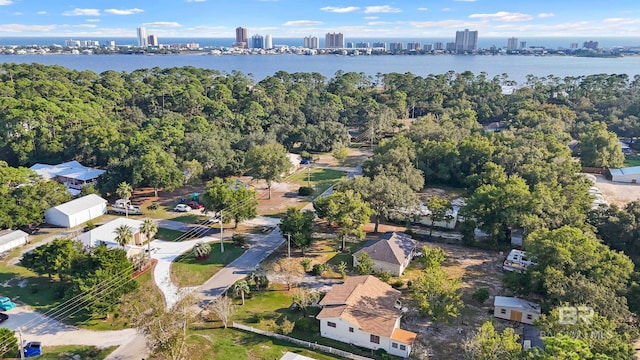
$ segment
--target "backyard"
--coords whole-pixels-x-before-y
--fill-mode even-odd
[[[214,275],[225,266],[240,256],[246,250],[241,247],[236,246],[232,241],[224,241],[224,251],[222,253],[219,241],[206,244],[210,246],[210,258],[203,260],[197,260],[193,251],[188,251],[177,258],[171,265],[171,278],[174,284],[181,287],[196,286],[201,285]]]

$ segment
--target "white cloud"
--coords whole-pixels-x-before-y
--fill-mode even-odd
[[[288,21],[283,24],[283,26],[313,26],[322,24],[324,22],[319,21],[305,20],[296,20],[294,21]]]
[[[375,20],[379,18],[378,16],[367,16],[365,17],[364,18],[364,19],[369,20]]]
[[[207,0],[184,0],[189,3],[194,2],[204,2]]]
[[[47,14],[47,11],[38,11],[37,14],[39,15],[43,15]]]
[[[102,20],[98,19],[87,19],[84,21],[91,22],[99,22]]]
[[[56,25],[35,25],[13,24],[0,24],[0,32],[8,32],[12,33],[27,32],[33,31],[34,32],[47,32],[55,29]]]
[[[493,20],[505,22],[528,21],[532,20],[535,18],[529,14],[517,13],[513,13],[502,11],[491,14],[473,14],[469,16],[469,18],[476,19],[489,20]]]
[[[553,13],[541,13],[536,16],[539,18],[546,18],[553,17],[556,15]]]
[[[419,11],[428,11],[428,8],[424,7],[420,7],[416,9]]]
[[[10,5],[14,2],[11,0],[0,0],[0,6],[3,6]]]
[[[452,1],[459,2],[475,2],[478,0],[454,0]]]
[[[374,22],[370,22],[367,24],[371,26],[386,25],[393,24],[393,22],[381,21],[378,21]]]
[[[634,18],[608,18],[603,20],[603,22],[607,24],[620,25],[631,25],[640,24],[640,19]]]
[[[12,15],[17,15],[15,16],[23,15],[23,13],[21,12],[13,12]]]
[[[182,25],[176,22],[152,22],[148,23],[144,23],[143,25],[145,26],[152,27],[181,27]]]
[[[68,16],[100,16],[100,12],[99,9],[89,9],[75,8],[74,10],[70,11],[66,11],[61,15]]]
[[[367,13],[397,13],[402,12],[402,10],[398,8],[394,8],[388,5],[383,5],[381,6],[368,6],[366,7],[364,12]]]
[[[320,10],[329,12],[340,13],[346,13],[358,11],[360,8],[355,6],[341,7],[337,7],[327,6],[320,9]]]
[[[441,11],[447,12],[451,10],[451,8],[442,8]]]
[[[73,25],[73,27],[78,28],[95,28],[98,26],[94,24],[80,24],[78,25]]]
[[[409,26],[410,25],[417,28],[472,28],[477,27],[481,23],[462,20],[441,20],[441,21],[409,22]]]
[[[108,9],[104,10],[106,14],[107,13],[113,15],[129,15],[143,12],[144,10],[137,8],[134,8],[130,9]]]

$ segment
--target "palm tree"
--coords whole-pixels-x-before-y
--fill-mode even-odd
[[[115,235],[116,233],[116,237],[115,239],[118,243],[118,244],[124,248],[131,240],[133,237],[133,230],[132,228],[128,226],[123,224],[118,227],[114,230]]]
[[[203,260],[209,257],[211,249],[210,245],[207,244],[201,241],[194,245],[193,250],[195,257],[199,260]]]
[[[150,258],[151,252],[151,234],[155,234],[158,230],[157,225],[154,221],[148,218],[143,221],[143,222],[140,227],[140,231],[145,234],[147,240],[148,248],[148,254]]]
[[[126,182],[121,182],[118,186],[116,190],[116,194],[122,199],[127,200],[129,200],[132,195],[133,190],[131,186],[131,185]],[[126,217],[128,217],[128,202],[125,208],[125,213]]]
[[[250,291],[249,285],[248,285],[247,281],[243,280],[236,283],[235,284],[233,288],[233,291],[235,295],[236,296],[240,295],[242,300],[242,305],[246,304],[245,303],[245,294],[248,294]]]

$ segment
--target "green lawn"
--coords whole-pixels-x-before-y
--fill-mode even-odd
[[[626,157],[623,166],[625,167],[629,167],[640,166],[640,157],[638,156],[628,156],[630,157]]]
[[[99,348],[92,346],[48,346],[44,345],[42,356],[37,357],[38,360],[67,360],[75,358],[83,359],[101,360],[105,358],[117,348],[116,346],[105,348]],[[77,355],[78,357],[73,357]]]
[[[322,193],[328,189],[332,185],[338,181],[346,179],[346,174],[342,171],[327,169],[312,168],[310,176],[308,174],[307,170],[300,171],[293,175],[289,180],[291,182],[301,186],[309,186],[308,178],[312,187],[315,189],[315,194],[317,195]]]
[[[241,255],[245,251],[240,247],[236,247],[231,241],[224,241],[224,253],[220,253],[220,241],[208,244],[211,246],[211,255],[209,259],[202,261],[196,260],[191,250],[181,255],[172,263],[171,270],[171,277],[173,282],[177,285],[182,287],[189,286],[196,286],[202,284],[225,266]]]
[[[10,265],[2,264],[0,268],[0,296],[6,296],[17,302],[30,305],[37,309],[41,309],[58,303],[59,299],[56,295],[56,291],[58,284],[55,276],[52,281],[46,276],[40,276],[26,268],[16,265]]]
[[[184,233],[180,231],[163,228],[158,228],[158,230],[155,236],[156,239],[167,241],[175,241],[179,238],[183,237]]]

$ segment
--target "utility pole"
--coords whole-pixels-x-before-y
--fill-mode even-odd
[[[308,187],[311,188],[310,181],[310,174],[311,170],[310,168],[310,164],[311,163],[307,164],[308,176]]]
[[[220,223],[220,235],[221,253],[225,252],[224,251],[223,238],[223,229],[224,231],[223,224],[223,217],[222,212],[221,210],[219,219]]]
[[[19,344],[18,344],[21,360],[24,360],[24,353],[22,336],[22,332],[21,328],[22,327],[18,328],[19,340]]]
[[[289,234],[285,234],[283,235],[287,236],[288,242],[288,258],[290,258],[290,239],[291,235]]]

